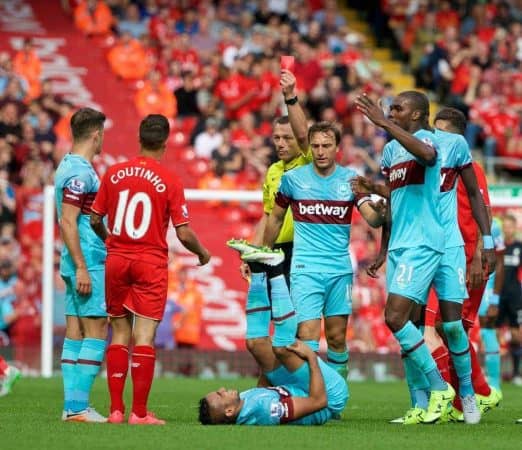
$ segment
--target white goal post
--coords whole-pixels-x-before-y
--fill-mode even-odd
[[[47,378],[53,376],[53,320],[54,298],[54,239],[55,219],[54,186],[46,186],[44,190],[43,225],[42,297],[41,320],[42,327],[41,332],[41,376]],[[262,191],[209,190],[185,189],[185,198],[190,201],[227,201],[258,202],[262,201]],[[499,191],[497,195],[494,188],[490,193],[491,205],[497,207],[522,207],[522,195],[506,196]]]

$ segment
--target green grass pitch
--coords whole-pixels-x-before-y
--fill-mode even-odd
[[[206,450],[235,449],[290,450],[315,449],[370,450],[374,449],[401,450],[413,449],[474,450],[482,449],[497,450],[522,449],[522,425],[514,425],[515,419],[522,417],[522,389],[509,385],[504,386],[504,401],[500,408],[486,414],[481,424],[474,426],[460,424],[401,426],[388,424],[386,420],[398,416],[408,407],[407,392],[404,383],[351,383],[351,398],[342,420],[319,427],[282,426],[278,427],[203,426],[198,423],[196,405],[199,398],[208,391],[224,386],[245,389],[253,386],[253,379],[203,381],[195,379],[180,378],[155,380],[149,402],[149,407],[168,422],[164,427],[133,427],[126,425],[64,423],[60,421],[62,394],[61,379],[21,379],[10,395],[0,399],[0,450],[17,449],[86,449],[185,449]],[[101,413],[107,413],[108,399],[105,380],[97,379],[92,397],[92,403]]]

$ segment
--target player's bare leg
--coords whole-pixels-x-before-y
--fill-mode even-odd
[[[299,339],[308,345],[314,352],[318,352],[319,350],[320,331],[321,323],[320,319],[314,319],[301,322],[298,326],[298,335]]]

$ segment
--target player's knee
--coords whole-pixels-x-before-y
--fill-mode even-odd
[[[246,347],[249,352],[254,355],[264,350],[269,349],[271,348],[271,344],[270,339],[271,338],[265,337],[261,338],[257,338],[247,339],[246,342]]]
[[[340,331],[334,333],[327,338],[327,344],[329,349],[340,352],[340,351],[344,351],[346,347],[346,334],[339,330]]]
[[[448,340],[456,339],[461,337],[461,335],[466,333],[465,332],[462,323],[459,321],[456,321],[452,322],[444,322],[442,326],[445,334]]]
[[[407,317],[405,317],[401,314],[399,312],[387,309],[385,312],[385,322],[389,329],[394,333],[398,331],[403,328],[407,321]]]

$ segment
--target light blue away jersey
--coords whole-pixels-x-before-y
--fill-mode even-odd
[[[349,168],[337,165],[333,173],[327,177],[322,177],[315,172],[313,164],[309,164],[292,170],[284,174],[276,198],[276,203],[283,208],[291,207],[294,223],[294,245],[291,269],[291,273],[352,273],[352,268],[349,253],[350,228],[353,208],[356,202],[356,198],[350,187],[350,180],[356,176],[356,172]],[[368,198],[357,199],[359,205]]]
[[[464,137],[458,134],[445,132],[440,130],[435,130],[435,133],[441,157],[440,210],[442,224],[445,234],[445,247],[450,248],[464,245],[458,222],[457,205],[457,180],[460,174],[463,169],[472,165],[472,158],[468,144]]]
[[[277,425],[288,422],[291,418],[292,408],[291,394],[288,390],[282,387],[270,387],[268,388],[254,388],[240,393],[240,397],[243,401],[243,405],[239,414],[236,420],[236,424],[251,425]]]
[[[440,178],[441,160],[435,134],[429,130],[421,129],[414,133],[415,137],[434,147],[437,152],[436,163],[432,166],[427,166],[409,152],[395,139],[385,145],[381,165],[382,173],[388,180],[391,191],[391,205],[392,223],[389,250],[426,246],[438,252],[444,252],[444,237],[439,209],[440,199]]]
[[[100,181],[93,167],[87,160],[80,156],[71,154],[67,154],[60,163],[55,174],[55,196],[58,219],[60,222],[62,215],[62,205],[66,203],[78,207],[81,211],[77,220],[81,247],[88,270],[103,269],[106,256],[106,251],[104,243],[95,233],[90,225],[90,217],[91,207],[99,187]],[[76,269],[65,243],[61,252],[60,273],[65,276],[70,276],[75,274]]]

